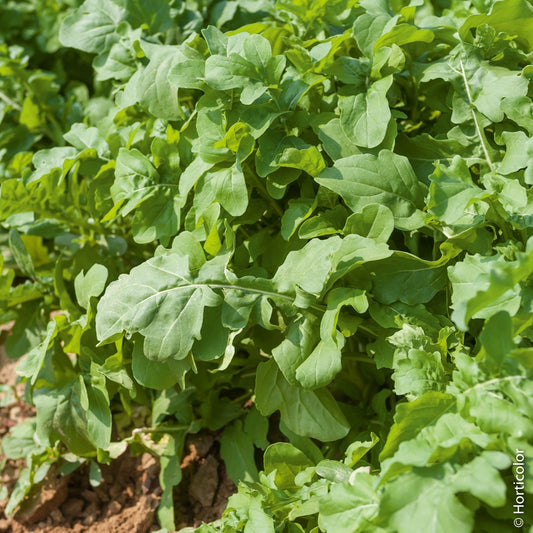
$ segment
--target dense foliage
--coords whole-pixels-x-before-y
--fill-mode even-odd
[[[533,491],[533,281],[533,5],[528,0],[277,0],[85,0],[7,0],[0,5],[0,245],[4,261],[0,286],[0,322],[16,321],[5,346],[10,357],[21,358],[17,373],[27,383],[25,400],[36,406],[36,416],[15,427],[2,443],[4,454],[28,461],[6,509],[12,514],[52,467],[65,474],[88,462],[93,483],[100,481],[99,464],[108,463],[129,447],[134,454],[147,450],[160,458],[162,497],[157,516],[162,527],[174,529],[173,489],[181,480],[180,461],[187,433],[221,430],[221,453],[231,478],[240,485],[221,520],[198,528],[202,532],[512,532],[515,491],[512,464],[518,448],[527,460],[527,491]],[[521,517],[531,525],[532,504]]]

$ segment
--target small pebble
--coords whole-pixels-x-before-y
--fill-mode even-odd
[[[50,512],[50,515],[55,522],[62,522],[64,521],[64,517],[60,510],[59,509],[55,509]]]
[[[92,525],[95,519],[94,516],[90,515],[83,520],[83,525],[88,526]]]
[[[111,516],[117,514],[122,510],[122,506],[116,501],[113,501],[109,503],[107,511],[107,516]]]

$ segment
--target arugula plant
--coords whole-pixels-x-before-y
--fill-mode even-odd
[[[16,320],[5,348],[13,359],[23,356],[17,370],[38,413],[13,430],[2,444],[5,455],[28,461],[6,510],[13,514],[52,466],[65,474],[89,462],[92,483],[99,483],[99,468],[129,447],[133,454],[148,450],[160,458],[162,497],[157,516],[162,526],[174,530],[173,488],[181,481],[180,460],[187,434],[205,430],[221,433],[221,451],[228,473],[239,486],[222,519],[197,531],[377,532],[508,531],[513,520],[513,456],[518,448],[528,458],[526,491],[532,490],[533,424],[531,419],[533,226],[532,101],[533,6],[526,0],[424,2],[355,0],[197,1],[90,0],[53,5],[58,23],[46,36],[14,24],[3,31],[0,96],[2,164],[0,198],[4,267],[0,290],[2,321]],[[23,19],[38,3],[6,4]],[[265,451],[262,465],[256,461],[257,450]]]

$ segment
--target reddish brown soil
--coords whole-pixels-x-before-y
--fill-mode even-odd
[[[183,458],[182,465],[183,478],[176,492],[176,505],[177,527],[198,526],[203,522],[210,522],[220,517],[226,506],[228,498],[236,491],[236,487],[227,474],[219,454],[219,442],[215,436],[208,433],[190,436],[187,443],[188,454]]]
[[[109,465],[101,465],[103,480],[99,486],[94,488],[90,485],[87,468],[81,468],[68,476],[60,476],[53,470],[13,519],[6,518],[3,512],[7,501],[0,501],[0,533],[25,533],[36,532],[59,533],[143,533],[160,530],[155,513],[161,491],[158,480],[159,464],[148,452],[138,457],[133,457],[127,452]],[[224,510],[229,496],[235,492],[235,485],[228,477],[219,454],[219,444],[218,435],[207,433],[189,436],[182,465],[183,480],[175,490],[175,506],[177,527],[195,526],[217,519]],[[33,415],[33,408],[23,403],[11,394],[11,401],[0,409],[0,440],[12,426],[25,417]],[[18,471],[23,465],[23,461],[7,461],[2,468],[2,459],[0,456],[0,488],[5,485],[9,492],[15,483]],[[14,385],[16,378],[16,363],[7,359],[0,342],[0,384]],[[23,386],[17,385],[17,396],[22,395]]]

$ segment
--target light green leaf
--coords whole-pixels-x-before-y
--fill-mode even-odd
[[[14,227],[9,232],[9,247],[17,265],[25,276],[29,277],[35,280],[39,278],[35,270],[32,258],[27,249],[19,233]]]
[[[112,416],[110,408],[110,399],[106,384],[106,379],[98,370],[94,362],[91,366],[91,374],[90,385],[86,386],[80,380],[80,386],[82,393],[82,399],[85,393],[87,400],[87,406],[84,406],[82,400],[82,407],[87,408],[87,426],[89,434],[92,440],[99,448],[106,449],[111,442]],[[83,387],[87,388],[83,394]]]
[[[342,242],[340,238],[335,236],[324,240],[315,239],[310,241],[300,250],[290,252],[284,262],[279,268],[274,276],[273,280],[282,292],[291,292],[295,291],[297,286],[311,294],[321,294],[332,267],[333,254],[339,249]]]
[[[443,533],[447,531],[453,531],[457,533],[470,533],[474,525],[473,511],[460,502],[455,493],[461,490],[453,485],[455,472],[449,464],[443,464],[426,469],[427,474],[423,476],[416,471],[406,473],[388,483],[380,503],[380,514],[383,518],[387,528],[399,531],[408,531],[415,527],[423,528],[427,533]]]
[[[380,439],[375,433],[370,432],[371,440],[362,442],[360,441],[356,441],[349,445],[345,453],[344,463],[352,468],[378,443]]]
[[[506,146],[506,152],[502,161],[498,168],[498,172],[505,175],[515,172],[521,169],[526,168],[533,157],[533,138],[528,137],[525,133],[521,131],[515,132],[504,132],[502,136]]]
[[[272,517],[263,510],[260,500],[254,497],[250,502],[248,509],[248,520],[244,528],[244,533],[275,533],[274,521]]]
[[[135,57],[132,50],[121,41],[113,44],[107,53],[103,53],[95,57],[93,61],[93,67],[98,81],[104,81],[112,79],[119,80],[128,80],[136,71]]]
[[[401,464],[421,467],[444,462],[455,456],[458,452],[470,450],[473,444],[483,449],[487,448],[492,440],[487,433],[480,430],[478,426],[466,420],[459,414],[448,412],[436,419],[435,423],[422,428],[418,434],[414,435],[411,439],[401,442],[398,449],[393,456],[382,461],[382,472],[386,480],[389,469],[394,472],[394,466]]]
[[[37,379],[45,360],[52,342],[57,336],[61,327],[66,323],[66,316],[58,316],[49,322],[46,330],[46,334],[43,340],[28,353],[25,358],[23,358],[17,367],[17,374],[24,377],[29,378],[32,385],[36,383]]]

